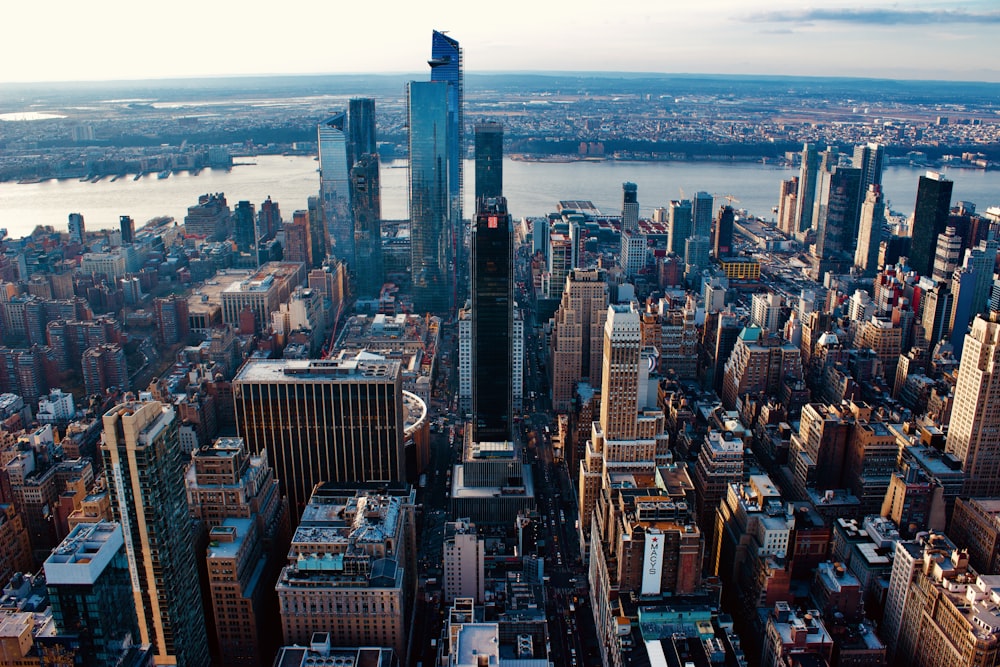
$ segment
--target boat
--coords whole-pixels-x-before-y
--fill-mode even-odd
[[[159,171],[158,178],[161,179],[165,179],[169,177],[171,173],[171,169],[166,169],[160,172]]]

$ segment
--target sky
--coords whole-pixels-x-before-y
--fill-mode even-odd
[[[4,7],[4,35],[0,42],[0,82],[76,81],[257,74],[405,72],[425,71],[432,29],[444,30],[462,43],[466,71],[593,71],[841,76],[883,78],[1000,81],[1000,60],[992,46],[1000,21],[999,0],[942,1],[938,0],[695,0],[629,0],[620,4],[603,0],[505,0],[496,3],[431,0],[206,0],[13,1]]]

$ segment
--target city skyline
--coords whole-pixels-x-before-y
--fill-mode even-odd
[[[865,4],[851,0],[822,0],[805,9],[795,0],[752,1],[706,0],[693,6],[671,5],[668,9],[650,0],[634,2],[628,13],[608,11],[597,2],[575,6],[573,13],[516,0],[486,23],[475,9],[463,11],[441,5],[401,5],[393,11],[394,20],[378,26],[374,49],[371,31],[350,28],[371,19],[359,8],[333,8],[310,2],[296,12],[266,13],[222,3],[196,6],[187,0],[171,5],[174,10],[156,17],[159,35],[180,34],[191,29],[191,17],[197,16],[200,24],[217,26],[212,39],[200,42],[197,49],[163,51],[155,49],[121,58],[122,40],[147,31],[149,17],[116,0],[102,12],[54,11],[48,6],[20,3],[11,8],[13,25],[46,27],[42,49],[33,30],[14,31],[0,48],[0,58],[17,65],[0,72],[0,83],[147,79],[272,74],[392,73],[415,72],[426,51],[426,32],[437,28],[474,47],[465,56],[465,71],[563,71],[813,75],[935,80],[1000,81],[1000,68],[990,64],[988,30],[1000,23],[1000,10],[987,0],[960,3],[916,0],[904,6],[885,0]],[[296,48],[259,49],[242,49],[240,40],[267,25],[270,35],[293,35],[301,31],[303,15],[317,22],[336,19],[328,40],[297,40]],[[80,57],[81,36],[86,38],[86,57]]]

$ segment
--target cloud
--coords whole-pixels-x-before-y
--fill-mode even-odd
[[[948,23],[993,24],[1000,24],[1000,11],[974,12],[960,9],[918,10],[879,8],[860,8],[826,9],[814,9],[758,12],[747,16],[748,20],[755,22],[790,23],[817,22],[831,22],[880,26],[899,25],[919,25]]]

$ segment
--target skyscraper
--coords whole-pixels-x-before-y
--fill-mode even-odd
[[[360,155],[351,170],[351,207],[354,226],[356,257],[354,271],[356,292],[358,296],[375,298],[379,296],[384,276],[381,236],[381,207],[379,163],[378,153],[367,153]]]
[[[793,236],[797,231],[796,222],[795,217],[799,178],[796,176],[790,179],[782,181],[779,193],[779,200],[777,216],[777,223],[780,230],[788,236]]]
[[[829,172],[823,172],[820,176],[818,199],[816,210],[816,238],[815,255],[818,259],[826,261],[844,261],[853,247],[860,211],[860,183],[861,173],[859,169],[834,166]],[[853,262],[853,251],[850,255]]]
[[[690,200],[672,200],[669,205],[668,222],[668,251],[683,257],[685,250],[685,240],[692,235],[692,206]]]
[[[411,232],[411,271],[415,309],[419,311],[443,312],[448,310],[450,303],[450,274],[454,260],[452,219],[450,213],[451,187],[449,161],[452,151],[449,131],[449,84],[441,81],[426,82],[410,82],[408,90],[409,140],[409,193]]]
[[[70,213],[68,217],[68,235],[70,243],[83,243],[85,238],[85,228],[83,215],[79,213]]]
[[[275,473],[288,500],[294,524],[318,482],[401,481],[405,478],[402,377],[400,362],[376,359],[314,360],[249,360],[239,371],[233,381],[237,431],[252,452],[259,453],[266,449],[273,458]]]
[[[292,221],[285,223],[283,228],[285,239],[285,244],[283,254],[283,261],[304,263],[307,269],[312,268],[312,248],[310,240],[308,211],[298,210],[293,213]]]
[[[123,245],[128,244],[133,244],[135,241],[135,227],[134,220],[129,216],[123,214],[120,218],[120,228]]]
[[[871,142],[866,144],[856,146],[853,153],[852,166],[861,169],[861,193],[866,193],[872,184],[881,186],[884,157],[884,147],[880,144]]]
[[[498,197],[502,195],[503,155],[503,126],[496,122],[485,122],[476,124],[475,129],[475,195],[477,203],[481,197]]]
[[[255,254],[257,241],[256,228],[256,218],[253,204],[249,201],[244,200],[238,202],[233,214],[234,220],[234,239],[239,253]],[[254,266],[256,266],[257,257],[253,257]]]
[[[209,663],[208,645],[201,597],[197,586],[198,576],[193,543],[193,528],[187,504],[184,477],[184,458],[178,440],[178,422],[173,406],[150,401],[122,403],[103,415],[102,455],[110,492],[114,518],[122,527],[139,627],[139,642],[152,643],[157,663],[207,667]]]
[[[965,475],[964,496],[979,497],[1000,495],[1000,418],[995,407],[1000,401],[1000,323],[979,315],[973,322],[971,330],[966,336],[955,389],[953,406],[945,451],[958,457]]]
[[[353,266],[354,254],[354,237],[349,204],[349,171],[347,141],[347,115],[340,111],[318,124],[318,148],[320,168],[320,194],[322,205],[335,256]]]
[[[855,250],[854,264],[866,274],[874,275],[878,265],[877,258],[885,221],[885,206],[880,185],[871,185],[867,191],[861,207],[857,244]]]
[[[348,128],[349,132],[348,151],[348,167],[351,167],[364,155],[377,153],[375,108],[375,100],[371,98],[352,98],[349,102]]]
[[[513,249],[511,220],[504,197],[479,199],[472,244],[472,377],[473,441],[478,442],[493,442],[510,440],[512,420],[512,381],[511,366],[513,323]]]
[[[710,237],[713,218],[713,211],[714,201],[712,195],[706,192],[700,191],[694,194],[692,202],[692,236],[699,236]]]
[[[909,266],[921,276],[930,276],[932,273],[937,236],[945,231],[948,221],[953,183],[936,172],[928,171],[926,175],[919,177],[913,220],[911,228],[911,246],[909,260]]]
[[[813,144],[805,143],[803,146],[796,204],[796,228],[799,233],[804,232],[812,227],[817,175],[819,164],[819,156]]]
[[[728,205],[720,207],[716,221],[716,228],[714,238],[714,257],[717,259],[732,255],[732,244],[735,216],[733,208]]]
[[[60,636],[74,636],[80,644],[77,655],[83,664],[99,667],[116,667],[129,643],[138,639],[139,630],[122,530],[118,523],[103,522],[78,524],[44,562],[44,568],[54,622]]]
[[[439,31],[432,32],[432,55],[428,63],[431,69],[431,82],[443,82],[447,84],[447,128],[448,144],[447,159],[448,169],[450,218],[455,227],[462,225],[464,135],[464,77],[462,63],[462,52],[458,41]],[[461,248],[461,234],[457,234],[458,244]]]
[[[327,257],[330,249],[329,234],[325,221],[325,216],[320,197],[311,195],[307,200],[307,211],[308,241],[310,248],[309,256],[310,260],[306,268],[320,268]]]
[[[646,266],[646,238],[641,232],[639,226],[639,205],[637,199],[637,187],[635,183],[627,182],[622,185],[623,193],[621,234],[620,264],[627,277],[634,277]]]
[[[609,303],[609,288],[605,272],[601,269],[573,269],[566,278],[560,305],[556,312],[551,337],[551,386],[553,411],[569,411],[576,385],[582,378],[588,378],[593,386],[599,385],[602,365],[602,336]]]

